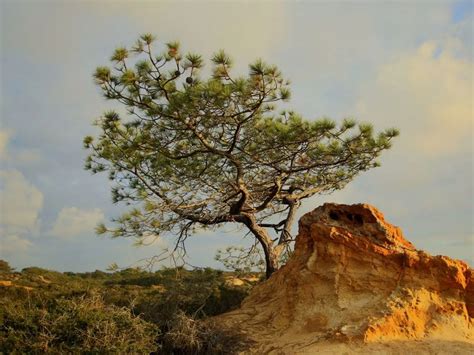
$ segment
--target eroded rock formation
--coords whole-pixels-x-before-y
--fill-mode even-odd
[[[351,205],[326,204],[301,217],[294,254],[287,264],[268,280],[255,288],[239,309],[219,317],[223,324],[242,329],[256,342],[253,352],[298,353],[311,353],[320,343],[361,343],[425,341],[430,340],[456,342],[462,352],[471,348],[474,338],[474,288],[473,271],[466,263],[443,256],[432,256],[415,248],[403,235],[400,229],[386,222],[383,215],[374,207],[365,204]]]

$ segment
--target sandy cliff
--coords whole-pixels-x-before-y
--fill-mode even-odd
[[[351,205],[326,204],[301,217],[294,255],[288,263],[268,280],[255,288],[239,309],[218,318],[223,325],[240,329],[255,342],[249,353],[298,354],[326,353],[331,354],[358,353],[439,353],[462,354],[474,351],[474,286],[473,271],[466,263],[443,256],[432,256],[415,248],[403,235],[400,229],[386,222],[383,215],[375,208],[367,204]]]

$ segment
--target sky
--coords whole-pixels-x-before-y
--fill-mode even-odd
[[[299,212],[300,216],[325,202],[373,204],[383,212],[389,222],[401,227],[406,237],[419,249],[464,260],[474,266],[473,199],[473,75],[473,1],[467,1],[220,1],[42,1],[0,0],[0,45],[0,257],[18,269],[32,265],[62,271],[88,271],[106,268],[113,263],[126,267],[157,254],[173,242],[165,235],[152,245],[137,248],[130,239],[115,239],[95,236],[94,226],[118,216],[126,207],[112,204],[107,174],[92,175],[83,169],[86,153],[82,145],[83,136],[95,133],[92,122],[114,104],[102,98],[91,77],[96,66],[109,64],[109,57],[117,46],[131,46],[141,33],[154,33],[161,43],[180,40],[183,50],[201,53],[208,62],[212,54],[222,48],[233,57],[237,74],[245,74],[248,64],[258,58],[277,66],[292,83],[291,108],[311,120],[326,116],[339,122],[346,117],[373,123],[377,131],[394,126],[401,131],[392,148],[381,156],[382,166],[360,175],[344,189],[328,196],[317,196],[305,201]],[[245,245],[244,232],[225,227],[215,232],[202,232],[188,239],[188,261],[191,265],[221,267],[213,258],[217,249],[232,245]]]

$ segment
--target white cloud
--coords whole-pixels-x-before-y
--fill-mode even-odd
[[[110,4],[106,6],[101,5],[97,6],[97,11],[102,10],[105,16],[122,16],[127,17],[129,22],[134,25],[139,33],[150,32],[157,35],[159,41],[178,40],[182,42],[183,49],[195,51],[206,56],[222,48],[228,50],[231,55],[238,55],[238,60],[237,66],[242,65],[246,69],[247,64],[261,56],[268,57],[269,53],[280,45],[287,32],[288,21],[287,4],[280,2],[233,2],[188,2],[162,1],[158,3],[154,2],[142,2],[138,5],[132,1],[126,4]]]
[[[401,129],[401,135],[397,150],[402,149],[405,154],[429,157],[450,154],[469,149],[467,145],[472,138],[473,107],[473,87],[474,63],[467,58],[456,56],[456,47],[463,45],[453,39],[452,41],[429,41],[422,44],[416,51],[403,54],[396,60],[381,66],[374,81],[370,82],[362,92],[356,110],[360,116],[370,121],[376,121],[379,126],[395,126]]]
[[[22,173],[16,170],[7,170],[5,171],[0,171],[0,181],[2,185],[0,188],[0,224],[5,226],[10,230],[27,231],[31,231],[35,229],[38,223],[39,213],[43,205],[43,196],[42,192],[29,182]]]
[[[7,150],[6,150],[9,138],[9,132],[4,130],[0,130],[0,159],[2,159],[6,158],[7,154]]]
[[[94,234],[94,229],[98,223],[104,219],[104,215],[102,211],[97,208],[89,210],[76,208],[77,207],[65,207],[60,211],[51,231],[51,235],[60,238],[69,238],[83,234]]]
[[[1,243],[0,242],[1,248],[1,252],[2,258],[8,256],[24,253],[28,251],[32,247],[33,243],[32,242],[17,235],[9,235],[5,236],[2,236]]]
[[[302,3],[295,5],[297,16],[291,16],[290,30],[304,23],[310,34],[305,36],[304,40],[296,41],[290,45],[299,45],[300,50],[296,55],[310,52],[312,62],[317,72],[321,66],[328,68],[350,69],[354,71],[363,62],[380,63],[381,57],[404,48],[410,48],[417,39],[435,35],[444,31],[450,23],[449,3],[439,2],[362,2],[331,2]]]
[[[38,228],[39,222],[39,213],[43,205],[43,196],[42,192],[29,182],[21,172],[12,168],[11,170],[0,170],[0,254],[2,258],[8,257],[17,259],[26,253],[34,244],[23,235],[30,234]],[[0,160],[7,162],[16,156],[7,151],[7,146],[11,135],[11,131],[0,130]]]
[[[78,4],[58,4],[47,6],[43,4],[9,4],[5,9],[10,15],[6,20],[13,17],[23,16],[21,23],[8,20],[8,26],[12,26],[14,30],[6,31],[4,38],[5,45],[23,53],[28,53],[36,58],[48,60],[52,56],[64,58],[75,56],[74,51],[63,51],[73,43],[84,41],[84,31],[99,32],[97,38],[101,38],[102,34],[107,34],[112,37],[117,34],[116,30],[107,30],[107,24],[113,24],[118,17],[127,24],[127,31],[137,31],[132,33],[133,39],[144,32],[152,32],[159,36],[159,41],[186,40],[186,47],[208,54],[221,48],[227,48],[237,54],[253,58],[257,57],[279,44],[286,31],[287,21],[286,5],[282,2],[254,2],[245,4],[241,2],[201,2],[149,1],[109,2],[100,1]],[[73,15],[85,15],[91,19],[91,25],[86,30],[82,25],[82,18]],[[126,38],[117,37],[117,43],[106,43],[111,46],[123,44],[130,45],[134,43],[122,43]],[[37,39],[45,36],[51,39],[39,45]],[[20,36],[21,44],[17,42]]]
[[[29,165],[29,164],[39,162],[42,158],[40,153],[38,149],[24,149],[26,148],[12,150],[8,147],[10,139],[12,135],[12,130],[0,130],[0,160],[2,160],[6,163],[11,163],[16,165],[20,165],[24,164]]]
[[[29,165],[40,162],[42,158],[42,157],[38,149],[22,149],[17,152],[14,156],[14,162],[18,164],[24,164]]]

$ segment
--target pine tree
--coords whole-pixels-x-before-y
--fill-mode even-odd
[[[94,173],[106,171],[115,184],[112,190],[114,202],[138,203],[139,208],[134,208],[117,219],[114,228],[99,227],[97,232],[141,239],[151,235],[177,235],[176,245],[182,245],[195,228],[215,228],[230,222],[244,226],[253,234],[263,250],[268,278],[278,267],[279,258],[292,239],[290,231],[301,201],[312,196],[341,189],[358,174],[378,165],[376,159],[383,150],[390,148],[391,140],[399,134],[395,128],[375,134],[370,124],[357,124],[353,119],[346,119],[338,125],[330,119],[306,120],[293,111],[278,111],[276,104],[290,98],[289,82],[283,78],[279,69],[260,60],[250,64],[248,76],[236,77],[231,74],[232,60],[221,50],[212,57],[212,75],[204,80],[199,75],[204,63],[200,55],[190,53],[183,55],[177,42],[167,43],[163,54],[156,56],[152,50],[153,36],[147,34],[140,37],[133,48],[117,48],[111,58],[113,67],[98,67],[94,75],[95,81],[107,99],[118,101],[127,108],[128,115],[123,118],[116,112],[108,111],[95,123],[100,129],[100,136],[84,138],[84,145],[90,151],[85,167]]]

